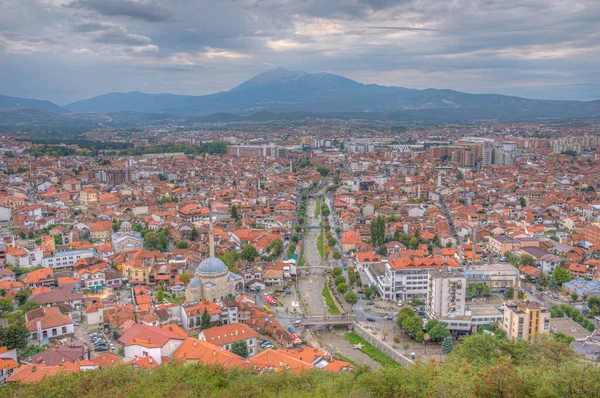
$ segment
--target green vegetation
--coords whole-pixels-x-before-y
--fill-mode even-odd
[[[322,259],[324,258],[323,241],[323,233],[321,232],[317,238],[317,248]]]
[[[349,358],[342,355],[338,353],[335,354],[335,356],[340,360],[349,363],[355,367],[355,368],[359,366],[357,363]]]
[[[421,362],[409,367],[398,366],[385,356],[380,357],[389,364],[374,372],[358,365],[355,372],[333,373],[316,369],[296,374],[292,372],[264,372],[259,377],[254,369],[226,369],[219,367],[191,364],[183,366],[174,361],[152,369],[134,369],[129,366],[117,366],[49,378],[37,384],[9,384],[2,387],[5,397],[48,397],[143,396],[156,397],[169,396],[190,397],[194,396],[215,397],[285,397],[306,398],[318,397],[371,398],[413,397],[478,398],[499,397],[510,398],[525,397],[567,397],[590,398],[600,396],[600,370],[594,363],[582,361],[566,344],[549,336],[535,340],[532,344],[522,341],[508,341],[483,332],[464,338],[447,357],[445,362]],[[346,336],[350,343],[368,345],[353,333]],[[350,362],[347,358],[337,356],[342,360]]]
[[[145,154],[173,153],[178,152],[182,152],[188,155],[204,153],[215,154],[226,154],[226,148],[229,143],[225,141],[216,141],[214,142],[208,142],[200,144],[194,144],[190,145],[186,144],[164,145],[160,145],[147,147],[138,147],[127,151],[126,153],[130,155],[137,156]]]
[[[561,267],[557,267],[554,271],[552,275],[558,285],[562,285],[564,283],[569,281],[573,278],[572,277],[570,273],[571,272],[566,269]]]
[[[328,313],[331,314],[339,314],[340,312],[332,298],[330,293],[326,281],[325,283],[322,292],[322,294],[325,300],[325,302],[328,308]]]
[[[244,358],[248,358],[248,347],[246,341],[242,340],[233,343],[231,348],[231,352],[240,356]]]
[[[467,299],[480,298],[485,297],[489,297],[491,293],[490,292],[490,288],[489,286],[482,283],[473,283],[469,285],[468,284],[466,295],[467,293]]]
[[[565,304],[557,305],[549,307],[550,314],[553,318],[568,317],[582,326],[591,332],[595,331],[595,326],[593,322],[588,319],[576,308],[569,306]]]
[[[260,256],[259,253],[253,245],[249,244],[247,244],[242,250],[240,254],[241,259],[245,260],[249,262],[253,262],[256,258]]]
[[[364,346],[359,350],[383,366],[397,367],[402,366],[391,359],[383,353],[369,343],[361,337],[354,333],[345,333],[345,339],[352,344],[361,344]]]

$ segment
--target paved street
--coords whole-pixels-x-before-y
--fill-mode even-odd
[[[300,266],[299,270],[302,274],[298,281],[298,284],[303,302],[305,302],[306,315],[321,315],[326,313],[327,309],[322,295],[322,291],[325,281],[325,271],[320,269],[312,269],[304,272]],[[317,247],[317,239],[320,233],[320,229],[306,229],[304,235],[304,255],[309,266],[314,265],[324,265],[320,257]],[[320,220],[315,217],[316,203],[316,199],[308,199],[307,216],[306,226],[319,226]],[[304,276],[307,271],[309,276]]]

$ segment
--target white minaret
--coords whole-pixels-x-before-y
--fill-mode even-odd
[[[293,172],[293,168],[292,161],[290,158],[290,165],[289,163],[290,170],[289,168],[290,173]]]
[[[212,207],[210,201],[209,203],[209,257],[215,257],[214,240],[214,232],[213,226]]]
[[[421,197],[421,191],[420,182],[418,185],[418,195],[417,199],[420,199]]]
[[[439,187],[443,186],[442,185],[442,179],[441,174],[438,174],[437,185]]]
[[[261,181],[259,176],[258,178],[258,191],[262,190],[261,189]]]

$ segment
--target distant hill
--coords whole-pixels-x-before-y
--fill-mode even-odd
[[[17,108],[29,108],[38,110],[46,112],[56,113],[61,114],[69,111],[49,101],[15,97],[6,96],[0,94],[0,109]]]
[[[223,113],[248,116],[259,112],[284,113],[357,113],[376,112],[391,113],[416,111],[426,119],[434,113],[442,111],[452,120],[465,120],[488,119],[515,120],[515,114],[520,121],[541,118],[600,118],[600,101],[587,102],[538,100],[492,94],[472,94],[449,90],[426,89],[420,90],[360,83],[335,74],[294,71],[279,68],[261,74],[228,91],[202,96],[185,96],[169,94],[146,94],[138,92],[107,94],[70,104],[65,107],[72,111],[89,111],[103,113],[125,111],[191,116],[205,116]],[[360,118],[366,115],[356,115]]]

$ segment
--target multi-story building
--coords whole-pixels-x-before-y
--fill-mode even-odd
[[[514,303],[508,303],[505,305],[502,326],[507,335],[507,339],[521,339],[531,341],[536,334],[547,334],[550,330],[550,313],[547,308],[541,307],[539,302],[529,301],[522,301]]]
[[[463,274],[467,280],[468,283],[482,283],[490,287],[490,291],[501,293],[506,291],[509,287],[513,287],[516,283],[518,279],[518,269],[510,264],[504,263],[497,263],[495,264],[487,264],[470,267],[464,270]]]
[[[132,171],[127,168],[103,168],[99,169],[92,169],[90,173],[91,176],[99,181],[104,182],[111,186],[127,183],[133,181],[132,175]]]
[[[382,298],[393,300],[406,300],[415,298],[424,299],[427,297],[428,287],[428,276],[431,271],[447,268],[460,268],[460,264],[455,259],[444,259],[440,257],[438,258],[404,258],[384,263],[372,263],[365,270],[366,275],[379,292]]]
[[[284,147],[273,145],[238,145],[236,146],[227,146],[227,155],[239,157],[261,157],[277,159],[284,159],[288,157],[287,151]]]
[[[505,235],[500,235],[496,236],[489,236],[488,248],[491,253],[497,256],[504,257],[507,252],[512,252],[517,251],[524,247],[539,247],[540,243],[537,239],[531,238],[513,238],[509,236]]]
[[[463,316],[465,312],[466,300],[466,291],[467,281],[464,275],[460,272],[456,270],[433,270],[429,272],[427,303],[427,307],[428,317],[435,318],[453,316]]]
[[[51,268],[55,269],[66,268],[72,267],[77,261],[83,258],[90,258],[94,257],[94,253],[92,249],[81,249],[79,250],[72,250],[68,251],[56,252],[52,255],[47,257],[42,257],[42,266],[46,268]]]

